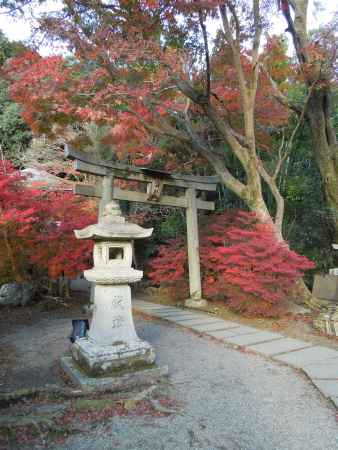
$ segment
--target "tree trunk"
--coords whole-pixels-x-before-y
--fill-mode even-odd
[[[288,26],[287,31],[291,34],[300,68],[306,74],[305,81],[310,96],[307,108],[306,115],[309,121],[314,142],[313,149],[314,153],[321,175],[325,193],[327,204],[331,209],[337,238],[338,239],[338,151],[336,134],[331,121],[331,96],[330,83],[335,69],[334,64],[330,64],[328,60],[321,64],[316,64],[314,59],[309,50],[309,38],[307,30],[307,24],[308,0],[281,0],[282,10]],[[309,65],[312,66],[311,73],[308,72]],[[293,14],[292,16],[290,6],[292,7]]]
[[[299,304],[303,304],[312,310],[317,310],[319,311],[327,308],[330,304],[330,302],[314,297],[305,284],[303,279],[299,279],[295,284],[291,291],[291,295],[294,303]]]
[[[21,283],[25,281],[24,277],[21,272],[15,253],[15,252],[12,248],[11,244],[6,227],[4,227],[3,233],[3,237],[8,257],[11,263],[12,268],[12,272],[14,276],[16,282]]]
[[[330,92],[321,89],[314,91],[309,101],[309,107],[307,113],[311,128],[314,144],[314,153],[321,175],[323,183],[325,196],[328,207],[331,209],[333,221],[335,228],[336,237],[338,240],[338,146],[331,126],[328,107]]]

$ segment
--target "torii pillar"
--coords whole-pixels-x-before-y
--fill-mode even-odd
[[[200,268],[199,240],[197,207],[196,196],[196,192],[194,188],[189,188],[186,190],[187,204],[186,213],[187,233],[188,255],[189,279],[189,284],[190,298],[185,301],[185,306],[189,307],[198,308],[206,307],[208,303],[202,296],[201,275]]]

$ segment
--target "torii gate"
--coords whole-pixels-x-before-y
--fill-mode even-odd
[[[218,179],[216,176],[209,177],[172,174],[162,171],[130,166],[118,163],[99,160],[85,153],[70,148],[66,146],[65,153],[68,158],[74,160],[74,167],[77,171],[102,177],[102,185],[91,185],[79,184],[74,187],[74,194],[101,198],[100,207],[100,214],[104,209],[105,205],[113,200],[122,200],[174,207],[180,207],[186,209],[188,256],[190,298],[185,302],[185,306],[198,308],[208,305],[202,296],[199,249],[198,220],[197,209],[210,210],[215,210],[214,202],[203,200],[197,197],[198,192],[211,191],[216,191]],[[130,180],[144,183],[148,186],[146,192],[132,191],[114,186],[114,179]],[[166,186],[177,188],[184,190],[184,196],[165,195],[164,191]]]

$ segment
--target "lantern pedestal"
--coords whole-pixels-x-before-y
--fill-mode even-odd
[[[92,376],[104,376],[125,370],[131,370],[151,366],[155,360],[155,352],[151,345],[137,336],[132,316],[130,285],[108,285],[96,284],[93,316],[88,337],[77,339],[71,349],[73,358],[84,371]],[[91,278],[94,270],[85,272],[85,276]]]

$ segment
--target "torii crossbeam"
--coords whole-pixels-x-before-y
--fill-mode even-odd
[[[81,195],[101,198],[100,207],[100,212],[102,212],[106,204],[113,200],[122,200],[174,207],[180,207],[186,209],[187,232],[190,298],[186,302],[186,306],[198,308],[208,305],[202,296],[199,249],[198,220],[197,209],[210,210],[215,210],[214,202],[203,200],[197,196],[200,192],[211,191],[216,191],[218,181],[218,177],[190,176],[170,173],[144,168],[130,166],[118,163],[99,160],[83,152],[66,147],[65,153],[68,158],[74,160],[74,167],[77,171],[102,177],[102,185],[91,185],[79,184],[75,186],[74,193]],[[128,189],[124,189],[114,186],[114,178],[146,183],[146,192],[133,191]],[[176,188],[182,190],[184,195],[178,196],[166,194],[166,187]]]

